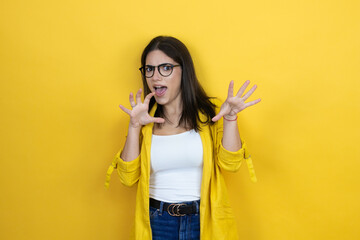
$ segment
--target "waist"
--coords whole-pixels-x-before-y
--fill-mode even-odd
[[[150,176],[149,191],[150,197],[161,201],[173,203],[181,201],[181,202],[192,201],[200,199],[201,186],[202,176],[202,169],[198,168],[187,168],[174,171],[166,171],[152,172]]]
[[[169,215],[174,216],[183,216],[193,214],[199,214],[200,208],[200,200],[187,202],[171,203],[155,200],[157,199],[150,198],[150,206],[157,209],[161,212],[166,211]]]

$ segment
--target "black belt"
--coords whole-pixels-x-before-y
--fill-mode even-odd
[[[193,214],[197,213],[198,209],[195,202],[189,203],[191,204],[179,203],[165,203],[164,201],[163,205],[163,209],[167,211],[171,216],[183,216],[189,214]],[[150,206],[155,208],[160,209],[160,207],[161,201],[156,200],[152,198],[150,198]]]

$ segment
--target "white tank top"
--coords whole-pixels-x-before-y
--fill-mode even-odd
[[[151,163],[150,186],[149,191],[150,197],[161,201],[177,203],[178,202],[200,200],[200,192],[202,175],[203,159],[203,149],[200,135],[194,129],[186,132],[174,135],[168,135],[164,136],[156,135],[152,135],[151,154]]]

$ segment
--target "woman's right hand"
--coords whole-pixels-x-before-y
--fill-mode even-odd
[[[138,128],[149,123],[163,123],[166,121],[162,118],[155,117],[151,117],[148,113],[149,104],[150,100],[155,94],[154,92],[149,94],[145,97],[144,102],[141,102],[141,97],[142,89],[139,89],[136,95],[136,104],[133,97],[133,93],[130,93],[129,98],[130,103],[132,108],[132,110],[127,109],[123,105],[119,105],[120,108],[126,113],[130,116],[130,120],[129,127]]]

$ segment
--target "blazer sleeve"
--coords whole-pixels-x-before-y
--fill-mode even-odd
[[[123,147],[115,156],[114,160],[112,162],[107,171],[106,178],[105,187],[108,188],[113,171],[116,169],[121,182],[126,186],[130,187],[136,183],[139,180],[140,176],[140,167],[141,151],[138,157],[131,161],[125,161],[120,157],[123,149]],[[140,145],[142,141],[142,140],[141,136],[140,139]]]
[[[234,152],[226,150],[222,144],[223,130],[223,117],[214,124],[212,128],[213,128],[212,132],[214,144],[214,148],[216,151],[216,162],[219,167],[227,171],[234,172],[238,171],[243,161],[245,161],[249,172],[251,181],[257,182],[255,171],[253,165],[251,156],[248,151],[246,143],[243,138],[241,139],[242,147],[238,151]],[[218,112],[219,108],[216,108],[216,115]],[[218,103],[215,105],[220,106]]]

